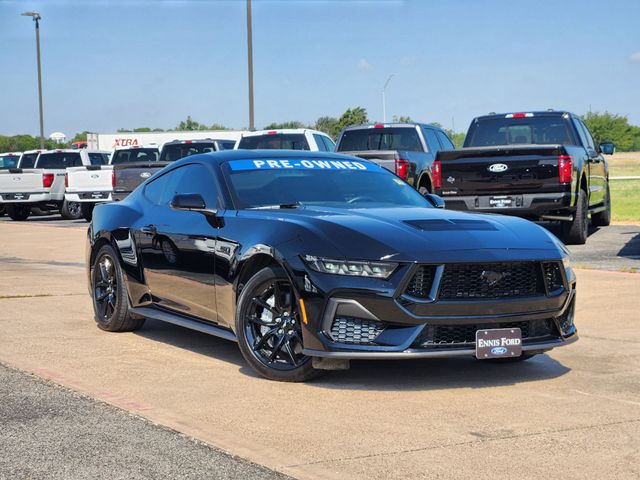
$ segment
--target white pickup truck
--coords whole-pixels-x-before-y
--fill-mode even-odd
[[[32,210],[36,208],[42,212],[56,210],[66,219],[76,219],[81,217],[80,204],[66,201],[64,197],[66,168],[75,166],[107,163],[109,156],[107,152],[62,149],[42,152],[38,155],[33,168],[11,168],[7,170],[0,170],[0,201],[5,206],[7,213],[13,220],[20,221],[28,218]]]
[[[93,209],[97,203],[114,201],[113,192],[116,182],[116,169],[120,165],[153,162],[158,162],[159,150],[155,145],[116,148],[111,155],[111,159],[108,165],[88,165],[68,168],[65,183],[65,201],[74,202],[80,205],[82,217],[87,221],[91,221]]]
[[[323,132],[304,128],[299,129],[288,129],[266,130],[244,133],[241,138],[236,144],[235,149],[275,149],[296,150],[323,151],[333,152],[335,148],[335,144],[331,138]]]
[[[22,155],[22,152],[6,152],[4,153],[0,153],[0,170],[8,170],[11,168],[17,168],[20,159]],[[0,217],[4,216],[6,212],[4,205],[0,202]]]

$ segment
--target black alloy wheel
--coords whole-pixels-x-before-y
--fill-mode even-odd
[[[291,282],[280,268],[268,267],[259,272],[248,281],[241,294],[237,311],[236,330],[241,351],[248,363],[259,373],[269,379],[283,381],[304,381],[317,375],[318,371],[312,368],[311,358],[302,353],[303,346],[300,314],[297,305],[297,299]]]
[[[60,211],[61,215],[64,219],[71,220],[76,220],[82,218],[82,213],[81,206],[79,202],[71,202],[64,200]]]
[[[118,299],[117,294],[118,281],[116,275],[116,269],[114,260],[109,254],[103,254],[98,260],[95,267],[94,296],[96,307],[96,313],[103,322],[107,322],[115,312]]]

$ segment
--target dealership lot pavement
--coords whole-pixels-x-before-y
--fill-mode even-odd
[[[522,364],[494,365],[468,359],[354,362],[350,371],[335,372],[309,384],[279,384],[256,377],[243,361],[235,344],[169,325],[149,321],[138,333],[108,334],[94,327],[84,274],[84,228],[53,228],[66,223],[54,221],[19,224],[0,220],[0,329],[0,361],[132,412],[272,469],[300,478],[496,478],[544,478],[639,478],[640,466],[640,274],[585,270],[578,271],[577,323],[581,338],[577,343]],[[618,252],[640,234],[639,227],[617,226],[594,233],[590,242],[604,231],[620,242],[610,250]],[[640,263],[631,253],[624,258],[633,265]]]

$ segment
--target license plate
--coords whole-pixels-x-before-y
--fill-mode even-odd
[[[522,355],[522,336],[520,328],[506,328],[502,329],[488,329],[476,331],[476,358],[480,359],[501,358],[516,357]]]
[[[11,194],[6,194],[2,197],[6,200],[24,200],[29,198],[30,194],[20,193],[15,193]]]
[[[502,208],[511,206],[513,203],[513,198],[509,196],[493,196],[495,197],[490,197],[489,202],[490,206],[498,208]]]
[[[91,194],[91,198],[95,199],[99,199],[106,198],[106,194],[103,192],[94,192]]]

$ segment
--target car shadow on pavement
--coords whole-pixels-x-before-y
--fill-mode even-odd
[[[571,370],[546,354],[542,354],[526,361],[511,363],[495,363],[477,360],[471,357],[432,359],[398,360],[352,361],[350,370],[332,372],[314,381],[313,385],[322,388],[358,390],[430,390],[460,388],[482,388],[512,385],[556,378],[566,374]]]
[[[621,235],[626,235],[630,236],[629,240],[625,243],[623,247],[618,251],[617,256],[629,258],[639,260],[638,267],[640,267],[640,235],[639,230],[634,230],[636,231],[622,232]]]

